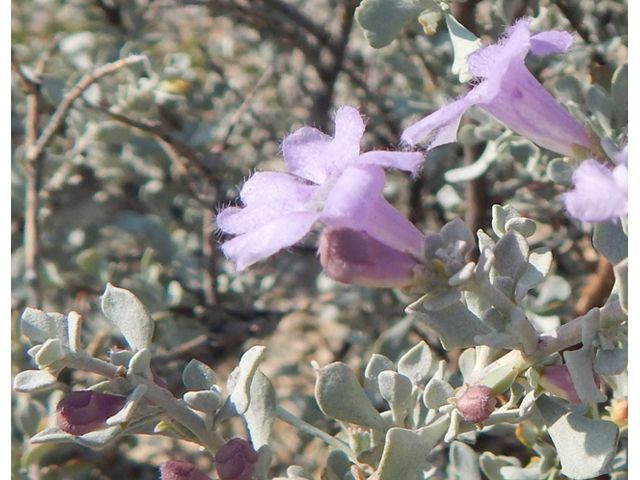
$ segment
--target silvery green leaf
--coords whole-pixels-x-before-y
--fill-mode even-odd
[[[601,348],[597,350],[593,365],[594,371],[601,375],[617,375],[621,373],[626,369],[628,360],[628,352],[623,349],[603,349]]]
[[[522,468],[513,466],[505,466],[500,469],[500,472],[504,480],[538,480],[541,475],[540,467],[539,463],[535,463],[531,466],[527,466],[526,468]]]
[[[547,174],[551,179],[551,180],[560,185],[568,187],[573,185],[573,181],[572,179],[575,168],[572,164],[566,161],[564,157],[552,159],[547,166]]]
[[[506,233],[505,226],[507,221],[513,218],[519,218],[520,216],[519,212],[513,207],[509,205],[492,205],[492,228],[495,234],[500,237]]]
[[[604,420],[596,420],[590,419],[566,409],[546,395],[541,395],[536,403],[541,413],[550,436],[557,450],[562,468],[562,473],[572,479],[587,479],[601,475],[609,471],[611,463],[616,451],[619,433],[617,426],[612,422]]]
[[[613,75],[611,82],[611,97],[613,108],[613,116],[616,128],[621,128],[627,126],[628,122],[628,65],[627,63],[617,68]]]
[[[557,275],[549,275],[540,285],[538,295],[532,306],[536,310],[542,310],[545,306],[557,301],[564,301],[568,299],[572,292],[571,285],[566,279]]]
[[[15,419],[15,424],[26,437],[33,437],[38,431],[42,418],[46,416],[46,411],[43,405],[35,400],[31,399],[29,395],[18,395],[17,404],[13,412]]]
[[[268,444],[276,414],[277,400],[275,391],[268,377],[258,370],[254,375],[251,383],[250,394],[251,399],[248,410],[244,413],[244,417],[247,423],[253,445],[257,449],[264,445]]]
[[[618,263],[628,256],[628,237],[623,230],[620,221],[615,222],[609,221],[605,222],[595,223],[593,231],[593,245],[596,250],[604,256],[613,265]]]
[[[152,358],[151,353],[148,348],[142,348],[135,353],[130,360],[128,366],[128,374],[135,374],[146,377],[151,377],[150,363]]]
[[[523,273],[519,279],[516,288],[516,299],[521,299],[527,291],[541,283],[549,272],[552,264],[553,256],[551,250],[547,247],[543,247],[530,251],[528,258],[528,263]]]
[[[628,257],[623,260],[615,265],[614,266],[614,270],[615,282],[614,289],[618,296],[621,305],[625,311],[628,311],[628,283],[629,285],[628,276]]]
[[[327,456],[325,463],[328,468],[335,474],[337,478],[342,479],[350,471],[351,465],[351,461],[348,456],[344,451],[338,450],[331,450]]]
[[[494,142],[490,142],[477,160],[472,164],[451,169],[445,172],[444,177],[446,181],[450,183],[465,182],[478,178],[487,172],[491,166],[495,163],[498,158],[497,151],[497,144]],[[463,64],[466,66],[466,59]]]
[[[74,311],[72,311],[67,315],[68,333],[68,337],[69,347],[71,351],[75,353],[79,351],[80,347],[80,342],[82,319],[81,315]]]
[[[66,354],[65,349],[59,339],[55,338],[50,338],[43,343],[34,358],[36,363],[40,367],[46,367],[65,358]]]
[[[579,80],[576,77],[570,76],[559,78],[553,85],[558,100],[563,103],[573,102],[577,104],[584,104],[583,88]]]
[[[46,428],[29,439],[30,443],[75,443],[75,438],[74,436],[63,431],[57,426],[55,426]]]
[[[126,403],[121,410],[106,420],[106,424],[110,426],[117,425],[130,421],[133,417],[136,409],[146,393],[148,388],[145,384],[138,384],[127,397]]]
[[[188,390],[207,390],[211,388],[215,385],[217,377],[213,369],[204,363],[196,359],[191,359],[183,371],[182,376],[182,382]]]
[[[428,292],[418,300],[422,309],[429,311],[439,311],[451,306],[458,302],[459,302],[461,294],[457,288],[447,288],[445,289],[436,290],[432,292]]]
[[[437,409],[442,406],[447,404],[449,399],[455,396],[455,392],[452,386],[448,382],[434,378],[432,378],[427,384],[423,393],[423,403],[430,409]]]
[[[451,69],[454,74],[457,74],[461,83],[467,83],[472,77],[469,72],[466,59],[468,55],[481,47],[481,41],[461,24],[450,14],[445,14],[446,23],[450,36],[454,51],[454,61]]]
[[[458,359],[458,367],[466,383],[469,383],[469,376],[473,373],[475,369],[477,356],[475,348],[468,348],[462,352]]]
[[[561,318],[557,315],[538,315],[532,312],[528,312],[528,318],[538,333],[544,333],[549,332],[554,329],[561,325]]]
[[[528,218],[520,217],[507,220],[504,227],[506,231],[514,230],[522,235],[523,237],[528,238],[532,236],[536,232],[537,228],[536,222]]]
[[[505,276],[517,281],[521,277],[528,265],[529,249],[528,241],[519,233],[513,230],[508,230],[500,239],[496,244],[493,249],[496,258],[492,272],[492,277],[499,276]]]
[[[412,383],[410,379],[404,375],[391,370],[387,370],[380,373],[378,377],[378,384],[381,395],[389,404],[394,411],[396,411],[404,409],[412,393]]]
[[[421,299],[407,307],[405,311],[409,314],[414,316],[431,328],[436,331],[443,346],[447,350],[468,347],[478,345],[474,338],[478,335],[489,333],[489,329],[483,324],[482,320],[475,315],[460,301],[448,307],[438,311],[429,311],[422,307]]]
[[[505,480],[501,473],[501,469],[506,466],[512,466],[521,467],[521,463],[516,457],[498,456],[490,452],[482,452],[479,457],[479,462],[482,472],[487,476],[489,480]]]
[[[607,91],[602,86],[593,83],[587,91],[586,96],[586,101],[589,108],[602,128],[604,128],[605,132],[609,132],[611,128],[611,120],[613,108],[612,102]]]
[[[444,437],[444,442],[449,443],[459,435],[460,431],[460,423],[464,420],[459,413],[457,409],[453,408],[454,409],[448,410],[451,412],[447,430]],[[446,407],[454,407],[452,405]]]
[[[268,445],[263,445],[257,449],[258,459],[255,465],[254,470],[253,476],[258,480],[266,480],[268,472],[271,466],[273,456],[271,447]]]
[[[449,456],[448,479],[453,480],[481,480],[478,457],[473,448],[466,444],[458,441],[453,441],[449,450]]]
[[[126,366],[128,365],[130,361],[134,354],[134,353],[128,350],[111,350],[109,353],[110,361],[113,365]]]
[[[394,363],[387,357],[380,354],[374,353],[370,358],[365,369],[364,376],[364,386],[365,390],[369,395],[374,396],[378,393],[378,385],[377,380],[378,376],[382,371],[387,370],[395,371],[396,368]]]
[[[56,338],[66,345],[68,344],[67,337],[68,332],[67,325],[67,320],[65,316],[59,313],[46,313],[42,310],[31,308],[26,308],[21,317],[20,322],[20,328],[22,333],[30,339],[32,343],[43,343],[50,338]]]
[[[477,232],[478,244],[478,248],[481,252],[488,248],[492,250],[496,242],[494,239],[481,229],[480,228]]]
[[[254,346],[244,353],[240,360],[238,368],[238,373],[233,390],[229,398],[234,405],[236,410],[240,414],[244,414],[249,407],[250,401],[250,388],[253,377],[265,353],[266,347],[262,346]]]
[[[286,470],[287,478],[295,480],[314,480],[314,478],[309,474],[300,466],[296,465],[291,465]]]
[[[123,434],[123,429],[118,425],[105,428],[101,430],[93,431],[83,435],[76,437],[77,442],[85,446],[93,448],[102,448]]]
[[[464,222],[459,218],[457,217],[446,223],[441,229],[439,233],[443,239],[445,244],[454,244],[461,239],[466,244],[466,248],[462,252],[463,256],[475,247],[475,237]]]
[[[319,407],[326,416],[340,420],[368,427],[377,430],[386,431],[387,423],[371,403],[367,395],[349,366],[341,362],[335,362],[316,370],[317,378],[315,388],[315,397]]]
[[[202,390],[198,391],[188,391],[183,395],[183,399],[187,405],[196,410],[206,413],[214,413],[223,406],[224,401],[220,393],[213,390]]]
[[[416,479],[421,469],[426,466],[427,458],[432,449],[440,442],[448,427],[448,419],[444,417],[433,424],[414,431],[401,428],[390,428],[386,435],[384,447],[378,470],[378,480],[411,480]]]
[[[381,48],[391,43],[408,23],[416,20],[423,11],[439,12],[440,8],[434,0],[363,0],[355,11],[354,17],[363,30],[366,38],[371,46],[375,48]]]
[[[154,330],[154,322],[144,306],[134,294],[126,289],[120,288],[108,283],[104,293],[101,298],[101,308],[106,317],[118,327],[132,350],[136,351],[150,346]]]
[[[37,370],[26,370],[21,372],[20,372],[15,376],[13,384],[13,389],[18,392],[34,392],[51,388],[57,383],[57,377],[45,371]]]
[[[433,363],[433,355],[430,348],[424,341],[421,341],[413,347],[398,360],[397,372],[409,378],[414,385],[424,385],[428,379],[430,375]]]

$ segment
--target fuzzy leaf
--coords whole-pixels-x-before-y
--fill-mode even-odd
[[[315,396],[319,407],[326,416],[386,432],[387,423],[371,403],[367,395],[349,366],[340,362],[334,362],[316,371],[317,377],[315,388]]]
[[[381,48],[391,43],[408,23],[415,20],[422,14],[429,12],[440,12],[440,8],[434,0],[363,0],[355,11],[355,19],[364,31],[365,37],[373,48]]]
[[[21,331],[33,344],[43,343],[50,338],[56,338],[66,345],[68,345],[67,334],[68,336],[66,317],[59,313],[46,313],[42,310],[31,308],[26,308],[21,317],[20,322]]]
[[[34,392],[47,389],[55,386],[57,379],[55,376],[45,371],[37,370],[26,370],[21,372],[20,372],[15,376],[13,384],[13,389],[18,392]]]
[[[262,346],[254,346],[242,355],[238,367],[238,376],[233,387],[233,391],[230,396],[230,401],[234,404],[236,411],[240,414],[244,414],[249,407],[250,401],[250,389],[253,377],[256,372],[259,365],[263,358],[266,347]]]
[[[254,448],[258,449],[262,446],[268,444],[276,414],[277,401],[276,396],[276,392],[267,376],[258,370],[254,375],[251,383],[250,394],[251,401],[247,410],[244,414]]]
[[[562,473],[570,478],[580,480],[599,476],[609,471],[611,462],[615,454],[619,433],[617,426],[612,422],[604,420],[593,420],[566,409],[546,395],[541,395],[536,403],[540,411],[559,456],[562,468]]]
[[[453,474],[452,479],[461,480],[481,480],[478,457],[473,448],[466,444],[458,441],[453,441],[450,447],[449,454],[450,463],[449,466],[449,475]]]
[[[606,222],[596,223],[593,232],[593,244],[595,249],[600,253],[605,256],[610,263],[614,265],[620,262],[628,256],[628,237],[624,232],[619,221],[617,222]]]
[[[457,74],[461,83],[467,83],[472,77],[469,72],[466,59],[468,55],[481,47],[481,41],[461,24],[452,16],[448,14],[445,17],[446,23],[451,39],[454,51],[454,60],[451,68],[453,73]]]
[[[101,298],[101,308],[106,317],[118,327],[132,350],[137,351],[150,346],[154,330],[154,322],[144,306],[134,294],[126,289],[120,288],[108,283],[104,293]]]
[[[412,348],[399,359],[397,371],[401,374],[409,378],[414,385],[424,385],[428,379],[430,374],[433,362],[433,355],[428,345],[423,340]]]
[[[185,387],[189,390],[207,390],[214,386],[216,382],[216,375],[213,369],[204,363],[196,359],[192,359],[187,365],[183,371],[182,377],[182,381]]]

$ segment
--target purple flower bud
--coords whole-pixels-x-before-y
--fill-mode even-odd
[[[82,435],[92,431],[106,427],[106,420],[115,414],[123,408],[126,402],[126,397],[117,395],[106,394],[92,391],[76,391],[68,394],[58,403],[56,410],[59,427],[65,432],[74,435]]]
[[[457,401],[456,407],[460,414],[468,421],[474,423],[479,423],[487,419],[494,410],[497,402],[495,394],[488,386],[471,386],[467,388]]]
[[[564,364],[562,365],[552,365],[544,367],[541,371],[538,381],[539,385],[541,386],[551,394],[567,400],[575,404],[583,404],[576,390],[567,366]],[[598,376],[594,373],[594,378],[598,387],[600,381]]]
[[[189,462],[172,460],[161,464],[160,469],[161,480],[210,480],[212,479],[197,468],[197,467]]]
[[[407,287],[415,282],[420,263],[411,255],[395,249],[373,238],[365,232],[339,227],[329,227],[324,230],[320,240],[319,252],[321,263],[327,276],[343,283],[374,287]]]
[[[250,480],[253,474],[258,455],[249,442],[240,438],[233,438],[217,451],[215,455],[214,462],[217,473],[221,480]]]

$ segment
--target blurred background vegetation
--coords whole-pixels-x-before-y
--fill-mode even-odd
[[[285,170],[278,148],[283,136],[306,124],[332,134],[332,114],[344,103],[358,107],[369,123],[362,150],[397,148],[401,129],[468,89],[451,71],[452,49],[444,22],[429,36],[417,20],[406,27],[400,38],[381,50],[370,47],[353,16],[359,0],[16,0],[11,3],[12,69],[11,145],[12,375],[29,366],[25,340],[14,327],[26,306],[61,312],[78,311],[85,317],[84,341],[98,354],[121,342],[98,311],[99,298],[107,281],[135,292],[156,319],[155,366],[176,394],[181,394],[180,371],[191,357],[205,361],[224,378],[249,344],[262,343],[269,347],[263,371],[274,381],[281,403],[327,431],[334,427],[319,412],[312,396],[314,375],[308,361],[345,361],[358,370],[375,351],[394,359],[419,339],[426,339],[443,357],[455,361],[456,352],[444,352],[431,332],[404,318],[403,310],[412,297],[403,292],[344,286],[323,277],[315,253],[315,237],[238,275],[218,251],[222,239],[214,224],[218,207],[236,202],[240,184],[255,170]],[[496,153],[487,172],[468,182],[446,182],[446,171],[474,162],[483,151],[483,142],[502,132],[502,127],[486,115],[475,111],[463,127],[463,142],[434,150],[417,179],[392,171],[384,194],[424,231],[435,231],[454,216],[462,216],[473,231],[488,227],[491,204],[509,202],[540,223],[537,241],[553,247],[556,275],[543,303],[563,320],[603,301],[614,278],[607,262],[599,261],[584,225],[568,220],[557,198],[562,189],[544,177],[550,156],[523,139]],[[473,0],[451,4],[455,17],[486,42],[493,41],[515,19],[528,14],[539,18],[535,27],[577,31],[575,47],[563,58],[532,59],[530,68],[566,105],[583,106],[587,90],[595,84],[608,93],[615,70],[627,61],[627,4],[619,1]],[[159,438],[131,438],[98,453],[76,445],[28,447],[33,428],[17,418],[35,411],[43,421],[57,396],[45,394],[29,398],[13,393],[16,419],[12,433],[13,478],[157,478],[157,464],[168,459],[187,459],[210,471],[210,462],[189,445]],[[275,475],[294,463],[316,471],[327,451],[322,443],[283,425],[274,432]],[[526,458],[532,454],[520,445],[496,438],[477,447]],[[89,381],[78,374],[64,371],[60,378],[62,391]],[[112,68],[103,66],[138,53],[145,58]],[[246,436],[240,423],[227,436]]]

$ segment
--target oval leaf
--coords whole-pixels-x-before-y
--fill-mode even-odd
[[[123,288],[116,287],[109,282],[101,299],[101,308],[106,317],[119,328],[132,350],[136,351],[150,346],[154,328],[154,322],[145,307],[133,293]]]

